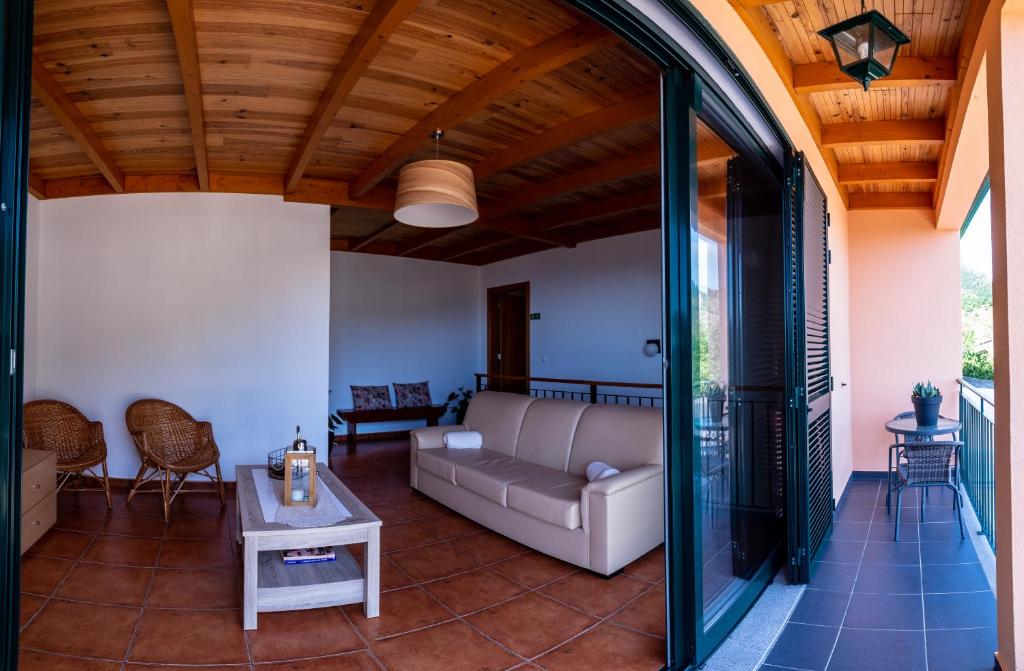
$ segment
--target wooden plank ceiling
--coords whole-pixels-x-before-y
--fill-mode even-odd
[[[866,9],[878,9],[910,37],[912,43],[902,48],[891,77],[874,82],[867,93],[838,70],[829,43],[815,34],[822,28],[860,13],[860,0],[728,0],[751,29],[789,89],[794,100],[829,162],[832,175],[850,208],[934,208],[939,190],[935,187],[951,157],[945,153],[956,107],[967,103],[960,96],[962,82],[988,0],[868,0]]]
[[[332,249],[481,264],[526,253],[659,226],[658,70],[620,39],[576,11],[549,0],[111,0],[36,0],[30,164],[32,191],[42,198],[111,193],[202,190],[278,194],[289,200],[332,204]],[[469,163],[476,171],[482,219],[467,227],[437,231],[398,225],[391,218],[397,169],[409,161],[434,156],[430,133],[436,126],[446,130],[439,156]],[[725,160],[709,146],[706,160]]]

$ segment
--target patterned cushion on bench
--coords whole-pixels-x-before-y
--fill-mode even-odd
[[[432,401],[427,381],[415,383],[394,383],[395,395],[397,407],[402,408],[431,406]]]
[[[386,386],[353,386],[351,388],[353,400],[353,407],[357,410],[368,410],[391,409],[392,405],[389,388]]]

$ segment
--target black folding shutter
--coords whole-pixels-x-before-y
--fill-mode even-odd
[[[787,250],[789,273],[790,362],[793,373],[790,407],[793,432],[789,506],[790,560],[790,579],[794,582],[807,582],[810,578],[812,559],[831,529],[833,510],[831,400],[832,380],[830,360],[828,274],[830,259],[828,244],[829,217],[826,198],[819,183],[804,162],[802,153],[792,160],[787,192],[788,228]]]

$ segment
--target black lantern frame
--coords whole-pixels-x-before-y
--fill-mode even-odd
[[[911,39],[882,14],[875,10],[871,10],[823,29],[818,34],[828,40],[832,46],[836,61],[841,71],[862,85],[866,92],[871,82],[890,75],[901,46],[910,43]]]

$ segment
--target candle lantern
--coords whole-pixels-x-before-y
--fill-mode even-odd
[[[310,506],[316,506],[316,451],[308,447],[306,441],[299,436],[297,427],[297,437],[291,448],[286,450],[284,456],[284,489],[283,504],[291,506],[303,505]]]

